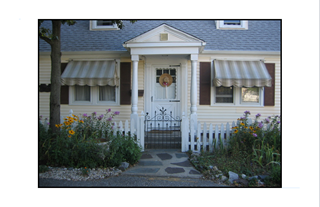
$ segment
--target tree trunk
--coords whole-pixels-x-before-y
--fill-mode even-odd
[[[60,37],[61,25],[61,21],[57,20],[58,21],[52,21],[52,36],[53,34],[51,49],[51,83],[50,104],[50,128],[51,128],[53,132],[57,132],[59,128],[55,127],[56,124],[60,124],[60,104],[61,82],[61,46]]]

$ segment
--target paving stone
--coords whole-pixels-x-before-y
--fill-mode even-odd
[[[201,174],[201,173],[195,170],[190,170],[189,174]]]
[[[184,167],[192,167],[192,166],[188,160],[183,161],[185,162],[173,163],[170,164],[181,166]]]
[[[162,162],[158,161],[138,161],[140,162],[136,165],[143,166],[162,166],[163,165]]]
[[[188,157],[188,155],[184,153],[177,153],[175,154],[177,158]]]
[[[139,159],[149,159],[153,157],[149,154],[142,154],[141,158]]]
[[[156,155],[162,160],[167,160],[172,159],[172,156],[170,154],[166,153],[161,153]]]
[[[159,168],[138,168],[134,169],[126,171],[126,173],[142,173],[140,174],[149,173],[156,173],[161,169]]]
[[[174,168],[168,167],[164,170],[169,174],[172,174],[185,172],[186,171],[182,168]]]

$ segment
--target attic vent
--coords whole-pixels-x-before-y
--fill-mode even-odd
[[[168,33],[161,33],[160,36],[160,41],[168,41]]]

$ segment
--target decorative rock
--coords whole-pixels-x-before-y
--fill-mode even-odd
[[[235,182],[244,186],[248,186],[248,181],[244,179],[237,179],[232,181]]]
[[[264,180],[270,176],[266,175],[258,175],[258,178],[262,180]]]
[[[243,174],[240,176],[244,179],[247,177],[245,176],[247,175]]]
[[[223,182],[227,180],[228,178],[225,176],[221,176],[220,180]]]
[[[235,173],[231,171],[229,171],[229,182],[232,183],[233,183],[233,180],[239,179],[239,178],[238,174]]]
[[[215,165],[213,168],[213,170],[218,171],[218,169]]]
[[[258,179],[258,176],[253,176],[248,178],[249,180],[254,179],[252,178]]]
[[[122,162],[120,166],[118,167],[121,171],[125,171],[129,166],[129,163],[125,162]]]

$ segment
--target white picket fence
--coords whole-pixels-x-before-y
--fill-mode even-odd
[[[234,120],[231,125],[229,123],[217,125],[207,124],[205,121],[202,125],[199,121],[195,126],[192,120],[191,123],[187,116],[186,117],[183,112],[181,124],[181,151],[185,152],[192,149],[193,152],[208,151],[212,152],[214,150],[214,146],[218,147],[220,144],[220,136],[223,141],[224,148],[228,148],[227,144],[234,130],[232,128],[238,125],[239,120],[235,124]],[[142,151],[144,151],[144,124],[145,116],[143,112],[141,112],[141,116],[138,117],[138,123],[135,123],[133,119],[124,121],[114,122],[113,131],[114,136],[118,133],[137,137],[137,141],[142,148]],[[43,125],[48,129],[49,125],[47,119],[43,120]],[[247,123],[250,125],[254,122],[249,118]],[[270,127],[270,124],[264,125],[263,129],[266,129]],[[61,123],[64,123],[64,118],[65,117],[61,116]],[[72,116],[73,112],[71,109],[69,112],[69,116]]]
[[[143,151],[144,149],[144,121],[145,117],[142,111],[141,115],[138,120],[138,121],[137,125],[132,118],[130,122],[127,120],[123,122],[121,121],[115,122],[117,121],[113,121],[113,135],[115,135],[118,133],[126,135],[129,135],[133,137],[136,137],[138,143],[142,148]],[[49,128],[49,124],[48,119],[43,119],[42,122],[43,126],[47,129]],[[73,109],[70,109],[68,117],[72,117],[73,113]],[[60,116],[60,124],[64,123],[64,116]],[[73,128],[75,127],[77,123],[74,123],[69,127]],[[82,120],[81,116],[80,118],[79,116],[80,120]]]

